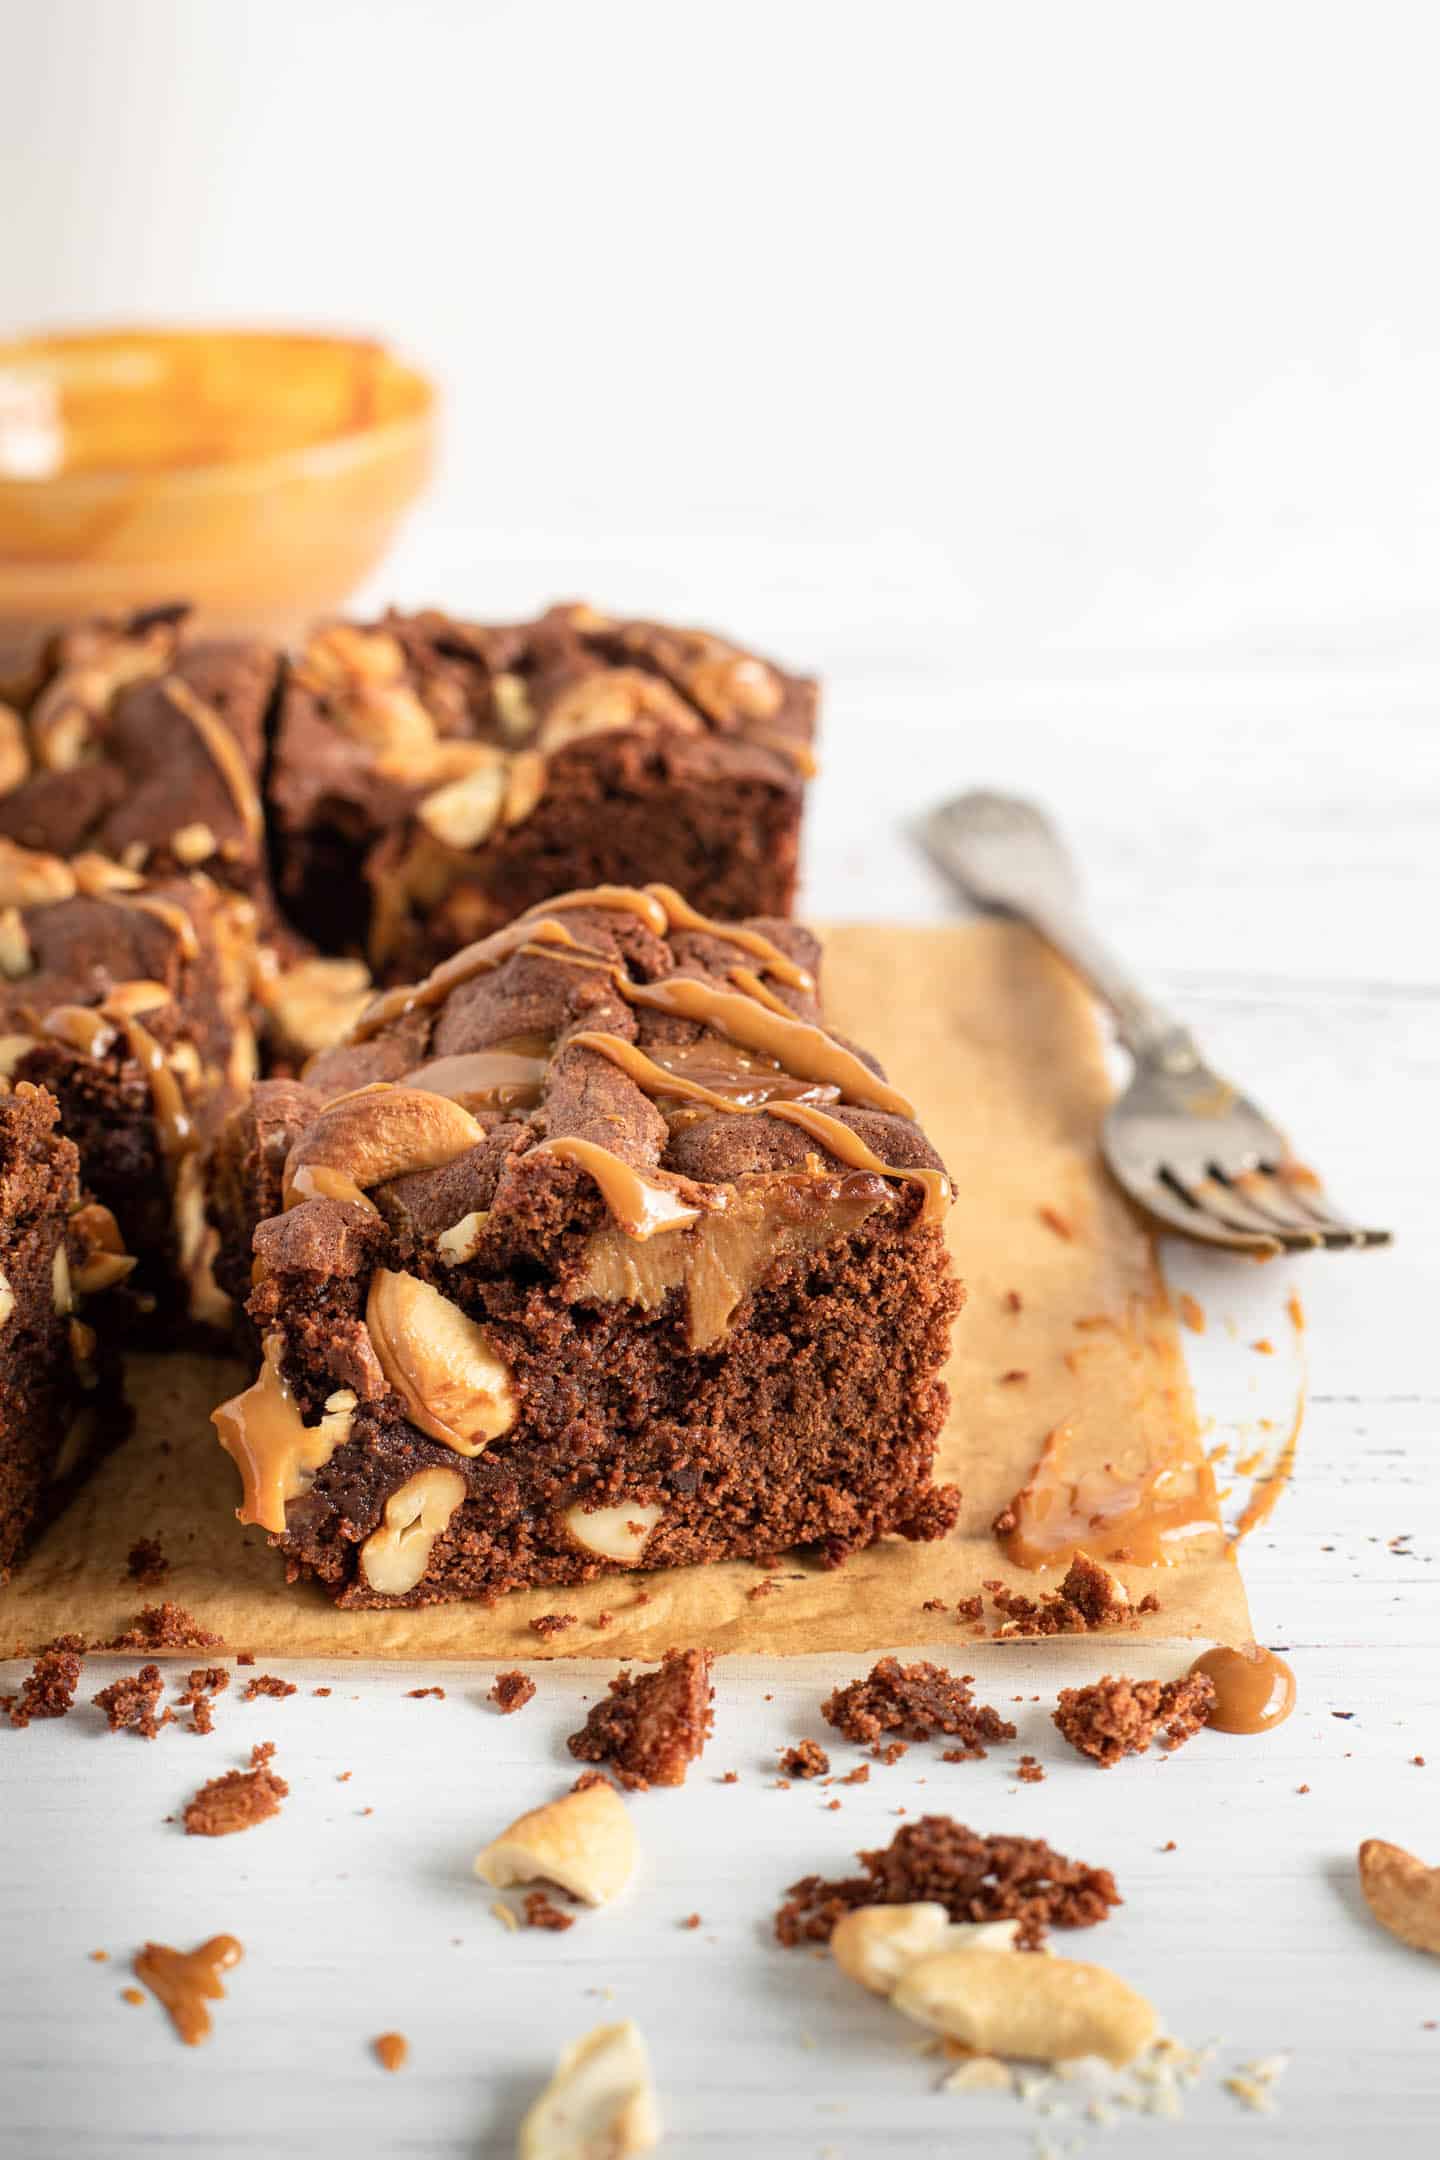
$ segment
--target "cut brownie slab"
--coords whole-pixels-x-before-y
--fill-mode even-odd
[[[186,607],[177,606],[72,627],[49,640],[25,681],[0,688],[0,788],[0,837],[61,856],[93,851],[159,878],[204,868],[220,883],[265,901],[266,853],[261,787],[268,719],[278,683],[278,654],[256,642],[185,641]]]
[[[260,1379],[215,1416],[243,1482],[240,1519],[269,1529],[295,1576],[315,1576],[345,1605],[417,1604],[584,1580],[603,1572],[817,1547],[832,1561],[888,1532],[929,1539],[953,1524],[958,1496],[931,1483],[949,1324],[960,1302],[940,1227],[950,1188],[907,1103],[869,1058],[823,1030],[815,984],[818,945],[806,930],[777,921],[713,924],[665,886],[570,892],[452,958],[422,983],[380,996],[346,1046],[312,1063],[305,1086],[266,1085],[221,1138],[217,1186],[234,1281],[248,1265],[247,1227],[259,1213],[249,1314],[264,1345]]]
[[[254,961],[255,907],[200,873],[151,880],[95,854],[65,860],[0,841],[0,1072],[47,1087],[60,1104],[62,1129],[79,1150],[84,1184],[115,1218],[136,1265],[124,1293],[160,1341],[206,1292],[203,1154],[220,1122],[248,1093],[255,1074],[255,1046],[247,1012]]]
[[[604,616],[585,606],[562,606],[521,627],[480,627],[431,612],[318,630],[294,666],[283,699],[270,792],[278,844],[280,896],[299,927],[326,951],[355,951],[359,932],[372,965],[390,982],[416,974],[558,890],[604,881],[663,877],[716,915],[788,914],[793,898],[801,808],[815,722],[816,686],[709,634]]]
[[[95,1462],[124,1435],[130,1421],[108,1328],[101,1336],[78,1314],[85,1293],[104,1293],[129,1271],[113,1221],[102,1207],[81,1200],[76,1147],[58,1132],[58,1105],[42,1088],[0,1081],[0,1584],[31,1539],[64,1504]]]

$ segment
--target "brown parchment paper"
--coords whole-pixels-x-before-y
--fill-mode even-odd
[[[959,1532],[935,1545],[886,1541],[830,1572],[789,1557],[769,1572],[774,1588],[752,1596],[767,1573],[746,1562],[607,1579],[571,1590],[515,1594],[491,1608],[460,1604],[385,1613],[338,1613],[314,1587],[286,1588],[281,1563],[260,1532],[235,1523],[236,1474],[214,1439],[209,1410],[251,1376],[224,1359],[187,1356],[132,1361],[138,1429],[40,1543],[0,1597],[0,1655],[72,1631],[100,1641],[120,1631],[143,1603],[172,1597],[231,1647],[265,1655],[533,1659],[547,1655],[649,1656],[693,1642],[752,1655],[844,1651],[972,1639],[950,1615],[923,1612],[926,1599],[954,1602],[1001,1576],[1034,1593],[1038,1578],[1004,1567],[988,1525],[1025,1479],[1051,1427],[1069,1420],[1078,1464],[1144,1459],[1150,1449],[1200,1448],[1194,1403],[1150,1237],[1105,1177],[1096,1152],[1099,1122],[1110,1093],[1094,1013],[1076,982],[1024,930],[991,923],[938,929],[838,928],[826,940],[825,995],[831,1025],[877,1051],[895,1082],[910,1093],[957,1186],[948,1234],[968,1293],[948,1374],[953,1399],[936,1472],[965,1491]],[[1242,1642],[1251,1632],[1240,1574],[1219,1532],[1174,1568],[1118,1570],[1137,1596],[1153,1588],[1162,1606],[1144,1632]],[[158,1539],[172,1567],[162,1588],[142,1593],[126,1576],[127,1553],[142,1536]],[[542,1612],[575,1613],[576,1624],[543,1642],[528,1626]],[[1041,1219],[1044,1207],[1071,1228],[1067,1239]]]

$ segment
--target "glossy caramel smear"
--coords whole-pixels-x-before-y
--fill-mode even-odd
[[[1268,1732],[1285,1722],[1294,1708],[1296,1697],[1295,1675],[1286,1662],[1273,1652],[1253,1644],[1243,1649],[1217,1647],[1196,1658],[1189,1672],[1208,1677],[1216,1689],[1216,1701],[1206,1723],[1214,1729],[1233,1734],[1252,1735]]]
[[[195,2046],[209,2037],[212,2023],[207,2003],[225,1998],[220,1975],[242,1960],[243,1946],[232,1935],[219,1934],[186,1954],[164,1944],[148,1943],[133,1961],[136,1975],[165,2007],[182,2042]]]
[[[1219,1517],[1213,1475],[1205,1459],[1177,1441],[1170,1451],[1129,1467],[1109,1463],[1092,1465],[1077,1460],[1070,1427],[1063,1424],[1050,1433],[1031,1477],[995,1525],[1004,1556],[1015,1564],[1033,1570],[1068,1565],[1080,1552],[1097,1561],[1155,1567],[1185,1559],[1195,1540],[1218,1535]]]

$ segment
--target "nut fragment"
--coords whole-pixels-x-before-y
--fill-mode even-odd
[[[22,847],[6,839],[0,839],[0,905],[21,907],[50,904],[73,897],[77,888],[74,872],[64,860],[58,856]]]
[[[381,1595],[404,1596],[414,1589],[424,1575],[436,1539],[446,1528],[465,1497],[465,1482],[459,1473],[436,1465],[412,1475],[386,1502],[381,1527],[370,1535],[360,1549],[360,1571],[371,1590]]]
[[[490,1211],[482,1210],[469,1213],[447,1229],[439,1234],[435,1241],[438,1258],[447,1266],[459,1265],[469,1261],[478,1252]]]
[[[31,972],[34,965],[33,953],[24,922],[18,908],[9,905],[0,910],[0,973],[10,980],[19,980]]]
[[[259,995],[269,1014],[273,1033],[306,1059],[340,1043],[370,1001],[372,994],[370,972],[360,960],[313,957],[261,978]]]
[[[14,1313],[16,1301],[14,1291],[8,1277],[0,1270],[0,1329],[6,1325]]]
[[[291,1206],[323,1190],[333,1197],[362,1198],[366,1190],[404,1173],[441,1167],[484,1140],[484,1130],[468,1112],[447,1098],[418,1090],[379,1084],[339,1098],[328,1105],[288,1155],[285,1174],[285,1205]],[[330,1173],[328,1178],[316,1178],[316,1172]]]
[[[580,1503],[569,1508],[562,1517],[564,1529],[577,1545],[599,1557],[637,1566],[645,1547],[664,1511],[660,1504],[619,1503],[611,1506],[588,1510]]]
[[[0,1076],[8,1081],[12,1076],[19,1062],[38,1046],[38,1038],[31,1035],[15,1034],[11,1035],[0,1035]]]
[[[906,1971],[915,1964],[948,1950],[1013,1951],[1019,1924],[1012,1920],[952,1924],[945,1906],[931,1902],[907,1904],[861,1906],[843,1915],[834,1928],[829,1946],[843,1972],[873,1992],[890,1996]]]
[[[7,703],[0,702],[0,794],[7,794],[24,783],[30,773],[30,755],[23,722],[19,713]]]
[[[111,1209],[93,1201],[77,1209],[70,1219],[70,1229],[81,1255],[71,1271],[73,1288],[83,1296],[98,1293],[125,1279],[137,1265],[136,1260],[125,1251],[122,1235]]]
[[[635,1868],[638,1850],[629,1813],[612,1784],[602,1779],[520,1816],[475,1858],[475,1873],[497,1889],[548,1880],[593,1907],[608,1904],[624,1890]]]
[[[52,1263],[52,1305],[57,1316],[65,1316],[74,1311],[74,1299],[66,1246],[62,1243],[57,1245]]]
[[[524,678],[512,673],[500,672],[494,678],[491,685],[492,707],[501,736],[509,743],[516,745],[523,743],[533,730],[535,717]]]
[[[669,685],[637,668],[614,668],[594,671],[562,692],[543,718],[537,739],[539,749],[552,752],[583,738],[606,732],[661,725],[692,735],[703,732],[696,716]]]
[[[1428,1868],[1407,1850],[1382,1840],[1368,1839],[1359,1846],[1358,1864],[1361,1887],[1372,1915],[1383,1927],[1413,1948],[1440,1956],[1440,1868]]]
[[[564,2049],[552,2079],[525,2116],[519,2134],[519,2160],[620,2160],[655,2149],[661,2135],[658,2109],[645,2042],[632,2020],[598,2027]]]
[[[436,840],[457,851],[473,848],[488,837],[499,820],[507,789],[507,773],[503,757],[495,752],[493,762],[482,765],[428,794],[418,806],[417,816]]]
[[[1119,2067],[1129,2062],[1154,2038],[1158,2020],[1152,2006],[1115,1975],[1095,1965],[1053,1957],[1028,1956],[998,1957],[992,1951],[959,1950],[920,1960],[903,1974],[890,1999],[901,2012],[981,2053],[1051,2062],[1094,2054]]]
[[[380,1270],[374,1275],[367,1302],[366,1323],[385,1378],[402,1399],[411,1422],[462,1455],[474,1456],[513,1425],[518,1410],[508,1366],[499,1355],[488,1330],[432,1286],[408,1273]]]
[[[171,852],[179,863],[191,867],[207,860],[217,852],[219,843],[212,828],[204,821],[195,821],[179,828],[171,835]]]

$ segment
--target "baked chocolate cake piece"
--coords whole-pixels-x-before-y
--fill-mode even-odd
[[[0,838],[64,857],[96,852],[158,879],[203,869],[222,885],[247,893],[264,907],[268,897],[262,784],[268,724],[280,674],[277,652],[257,642],[185,640],[186,607],[174,605],[121,619],[101,619],[59,632],[44,647],[25,681],[0,687]]]
[[[105,1294],[130,1271],[113,1219],[104,1209],[81,1199],[76,1148],[58,1132],[58,1105],[33,1084],[0,1082],[0,1585],[28,1544],[65,1503],[100,1457],[124,1435],[130,1423],[111,1328],[99,1335],[79,1313],[85,1294]]]
[[[281,898],[299,928],[327,952],[363,952],[388,982],[414,976],[557,891],[600,882],[662,877],[714,915],[788,914],[793,900],[801,809],[815,723],[817,686],[706,633],[604,616],[585,606],[562,606],[521,627],[482,627],[430,612],[318,629],[293,667],[283,698],[270,788]]]
[[[259,1380],[214,1419],[242,1478],[241,1520],[269,1529],[295,1577],[317,1577],[344,1606],[417,1604],[810,1545],[834,1561],[887,1533],[931,1539],[953,1526],[958,1495],[931,1482],[949,1324],[960,1303],[940,1226],[950,1187],[911,1110],[871,1059],[823,1030],[815,984],[818,944],[805,929],[773,919],[716,925],[663,885],[569,892],[453,957],[418,985],[379,996],[347,1045],[311,1063],[305,1084],[263,1083],[220,1140],[214,1189],[234,1283],[250,1268],[248,1227],[258,1214],[249,1314],[264,1348]]]
[[[46,1087],[59,1103],[62,1130],[78,1149],[86,1189],[115,1216],[135,1266],[125,1289],[135,1321],[160,1343],[192,1309],[205,1318],[208,1237],[203,1210],[203,1158],[213,1134],[230,1110],[247,1096],[255,1075],[255,1044],[247,1012],[254,965],[255,908],[247,898],[221,888],[203,872],[148,879],[96,854],[67,861],[0,841],[0,1072]]]

